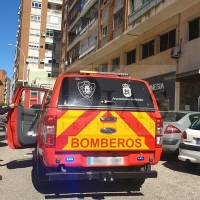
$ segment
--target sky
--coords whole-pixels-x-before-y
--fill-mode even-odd
[[[18,17],[19,19],[18,13],[20,2],[20,0],[12,0],[8,1],[1,1],[1,4],[2,8],[0,14],[0,19],[1,23],[0,32],[0,69],[4,69],[7,73],[7,77],[11,79],[12,82],[12,78],[14,69],[14,60],[15,50],[16,48],[12,46],[8,46],[9,42],[10,43],[15,45],[17,40],[16,36],[18,28]]]

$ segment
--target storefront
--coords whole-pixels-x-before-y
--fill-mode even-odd
[[[153,91],[158,104],[160,110],[174,110],[175,98],[175,79],[174,79],[170,77],[175,77],[175,72],[171,72],[171,73],[164,74],[145,79],[147,81],[148,81]]]

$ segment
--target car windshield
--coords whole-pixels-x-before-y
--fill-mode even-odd
[[[162,117],[164,122],[174,122],[178,121],[186,115],[188,113],[173,112],[161,112]]]
[[[148,89],[144,82],[133,80],[120,79],[110,78],[105,78],[83,77],[70,77],[68,78],[64,78],[61,88],[60,93],[59,101],[59,105],[71,106],[98,107],[106,107],[109,105],[124,108],[124,107],[128,108],[139,107],[148,108],[152,109],[154,106],[152,98]]]
[[[196,120],[190,127],[190,129],[199,130],[200,130],[200,119]]]

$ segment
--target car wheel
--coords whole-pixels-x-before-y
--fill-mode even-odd
[[[193,163],[189,161],[184,161],[186,162],[182,162],[182,166],[183,166],[185,170],[190,171],[194,171],[198,168],[199,164],[200,163]]]

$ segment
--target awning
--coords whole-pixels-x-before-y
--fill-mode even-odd
[[[53,42],[45,42],[45,44],[53,45]]]

